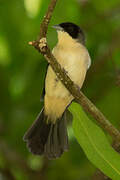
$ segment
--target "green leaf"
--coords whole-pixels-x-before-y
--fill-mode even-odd
[[[109,177],[114,180],[120,180],[120,156],[110,145],[104,133],[101,128],[100,128],[94,123],[89,119],[79,104],[73,103],[72,104],[70,107],[70,110],[73,114],[74,119],[73,122],[73,128],[75,136],[77,139],[83,150],[90,161],[105,174]]]

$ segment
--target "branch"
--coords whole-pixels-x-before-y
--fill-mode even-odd
[[[57,0],[51,0],[50,4],[47,11],[46,16],[44,16],[43,20],[40,26],[40,32],[39,39],[36,41],[30,42],[29,44],[35,47],[46,59],[53,69],[57,76],[61,81],[64,85],[75,98],[76,101],[82,106],[85,111],[89,113],[95,118],[102,128],[108,132],[116,141],[116,146],[112,147],[116,150],[118,150],[120,145],[120,133],[107,119],[97,108],[80,90],[78,86],[68,77],[64,69],[60,65],[52,54],[46,40],[46,36],[48,27],[48,25],[52,16],[52,13],[55,7]],[[98,177],[104,179],[109,179],[109,178],[105,176],[102,172],[99,172]],[[94,177],[96,178],[95,175]]]
[[[77,102],[81,105],[86,112],[91,114],[93,118],[97,120],[97,121],[103,129],[107,131],[111,136],[119,141],[120,141],[120,133],[107,119],[97,108],[80,90],[79,88],[67,75],[64,68],[63,69],[52,54],[46,40],[46,35],[48,27],[48,25],[52,16],[52,13],[55,7],[57,0],[51,0],[51,1],[46,14],[44,17],[42,22],[40,26],[40,32],[39,39],[35,41],[31,42],[29,42],[29,44],[35,47],[46,59],[53,69],[57,76],[61,81],[64,85],[74,97]]]
[[[82,106],[84,110],[92,115],[97,121],[101,126],[103,129],[107,131],[110,135],[119,140],[120,140],[120,134],[119,132],[106,118],[95,106],[79,89],[79,88],[67,75],[64,69],[60,65],[52,54],[49,47],[48,46],[46,40],[46,36],[48,25],[50,21],[52,15],[52,11],[53,11],[57,0],[51,0],[51,2],[48,8],[46,15],[43,20],[40,27],[41,27],[40,32],[39,40],[28,43],[32,45],[37,49],[37,50],[43,54],[46,59],[53,69],[57,76],[69,91],[75,98],[78,103]]]
[[[56,5],[57,0],[51,0],[50,4],[49,5],[48,9],[45,16],[44,17],[42,22],[40,26],[40,31],[39,40],[44,37],[46,37],[48,26],[49,23],[52,16],[53,11]]]

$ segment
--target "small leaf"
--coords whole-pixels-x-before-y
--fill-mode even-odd
[[[73,114],[74,119],[73,122],[73,127],[74,133],[78,141],[89,160],[98,168],[105,174],[109,177],[114,180],[120,180],[120,156],[110,145],[104,133],[101,128],[100,128],[94,123],[89,119],[79,104],[73,103],[72,104],[70,107],[70,110]]]

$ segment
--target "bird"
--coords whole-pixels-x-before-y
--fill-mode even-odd
[[[67,109],[74,99],[72,95],[66,88],[58,78],[50,65],[48,65],[45,81],[45,86],[44,105],[41,111],[32,125],[25,134],[23,138],[26,143],[28,148],[30,152],[36,155],[43,155],[49,159],[55,159],[61,157],[62,154],[69,149],[68,141],[67,126]],[[91,64],[91,59],[88,51],[85,45],[85,35],[82,29],[77,25],[71,22],[64,22],[57,25],[54,25],[53,28],[56,29],[58,37],[58,41],[56,45],[53,49],[52,52],[57,61],[65,71],[72,81],[81,89],[82,86],[85,79],[86,74]]]

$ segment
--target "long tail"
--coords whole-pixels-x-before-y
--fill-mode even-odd
[[[44,109],[42,109],[36,120],[33,124],[31,128],[26,132],[23,138],[27,143],[28,148],[33,154],[40,155],[44,154],[48,159],[53,159],[57,158],[61,156],[63,152],[68,150],[68,139],[66,121],[66,116],[64,112],[63,116],[59,119],[57,120],[55,124],[51,123],[47,123],[47,116],[45,116],[44,111]]]

